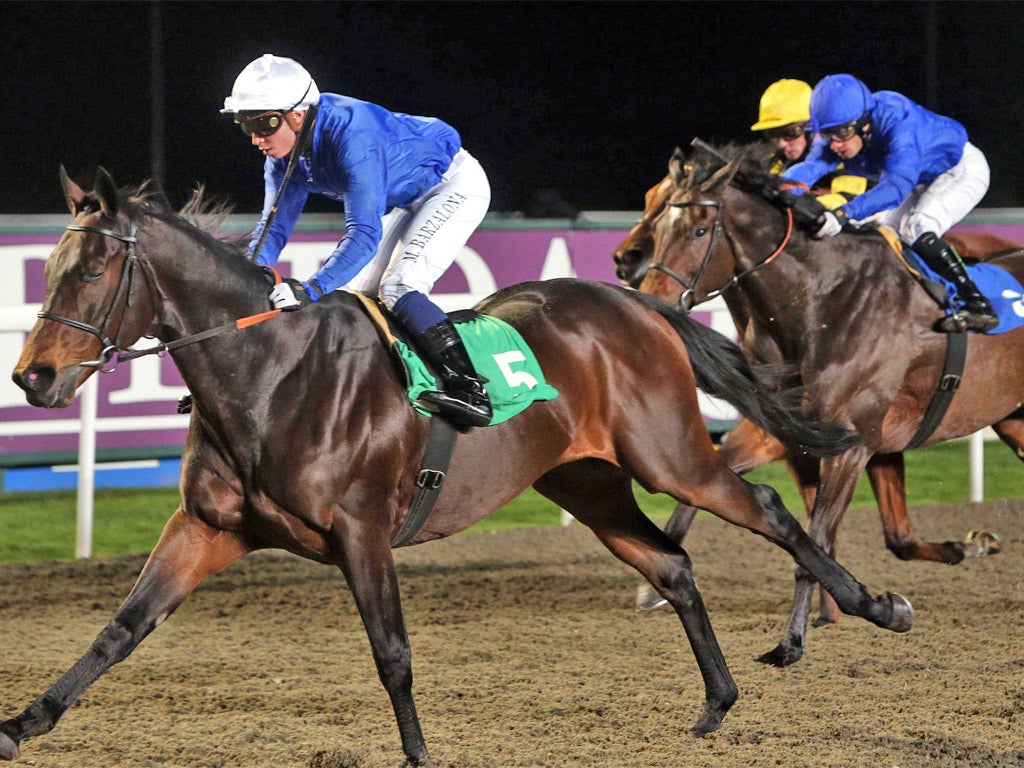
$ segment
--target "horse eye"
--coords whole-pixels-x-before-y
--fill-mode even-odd
[[[694,230],[694,237],[699,238],[705,236],[707,233],[707,228],[701,227]]]
[[[91,283],[99,281],[103,275],[102,271],[98,272],[92,273],[83,273],[82,280],[87,283]]]

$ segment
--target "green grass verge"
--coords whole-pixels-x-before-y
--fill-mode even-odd
[[[0,494],[0,563],[74,559],[76,494],[72,491]],[[159,489],[102,489],[96,492],[94,519],[93,556],[100,557],[148,551],[154,545],[166,521],[178,503],[177,488]],[[961,503],[969,498],[967,442],[957,440],[907,454],[907,483],[910,504]],[[475,526],[472,530],[491,530],[560,524],[560,510],[530,488],[499,511]],[[986,500],[1024,497],[1024,467],[1002,443],[990,442],[985,444],[985,496]],[[749,481],[774,485],[791,511],[803,510],[794,485],[783,465],[775,464],[748,474]],[[674,501],[664,495],[650,496],[638,490],[637,496],[644,511],[655,520],[665,521],[673,509]],[[867,480],[862,478],[852,503],[856,507],[875,506]]]

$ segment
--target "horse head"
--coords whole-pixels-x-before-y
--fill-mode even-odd
[[[152,330],[156,320],[150,292],[139,284],[146,282],[136,251],[138,226],[130,213],[127,197],[117,189],[109,173],[100,167],[93,191],[86,193],[61,167],[60,175],[66,201],[73,218],[45,265],[46,290],[42,309],[11,377],[25,391],[29,404],[42,407],[68,407],[78,387],[96,370],[102,370],[119,351]]]
[[[669,162],[670,189],[664,204],[664,209],[652,229],[650,263],[638,286],[640,290],[671,302],[677,302],[687,310],[711,293],[710,285],[718,289],[730,280],[735,265],[730,235],[723,226],[721,213],[725,192],[743,163],[743,156],[739,155],[724,165],[716,158],[708,158],[695,146],[685,150],[677,148]]]
[[[648,268],[654,250],[653,231],[654,226],[674,188],[672,176],[667,176],[649,189],[645,195],[645,204],[642,216],[636,223],[625,238],[613,252],[616,276],[625,284],[637,289]]]

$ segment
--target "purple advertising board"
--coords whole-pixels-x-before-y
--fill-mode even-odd
[[[437,283],[433,296],[445,311],[469,306],[497,289],[520,282],[570,276],[616,283],[610,254],[626,234],[633,219],[625,216],[613,224],[576,226],[564,221],[557,226],[543,223],[488,221],[462,249],[452,269]],[[176,400],[186,391],[171,358],[153,355],[124,364],[109,374],[99,374],[96,452],[101,459],[173,456],[183,446],[189,418],[175,413]],[[49,217],[0,217],[0,263],[12,280],[0,297],[0,367],[9,372],[14,366],[43,297],[43,264],[61,234],[63,224],[38,225],[32,219]],[[77,451],[80,429],[78,400],[68,409],[48,411],[27,406],[23,395],[6,374],[0,377],[0,467],[67,461]],[[337,221],[296,232],[278,263],[283,274],[304,277],[313,272],[335,243]],[[1024,214],[987,216],[978,212],[958,229],[988,232],[1024,243]],[[734,337],[727,311],[721,303],[694,317]],[[729,408],[704,400],[701,405],[707,420],[726,424],[736,416]]]

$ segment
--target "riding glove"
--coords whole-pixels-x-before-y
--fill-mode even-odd
[[[844,211],[840,208],[835,210],[826,211],[818,218],[818,229],[813,233],[813,237],[817,239],[821,239],[834,236],[840,234],[845,226],[849,221],[848,217]]]
[[[292,278],[282,278],[280,282],[274,285],[269,294],[269,300],[274,308],[284,311],[296,311],[310,304],[313,300],[304,284]]]

